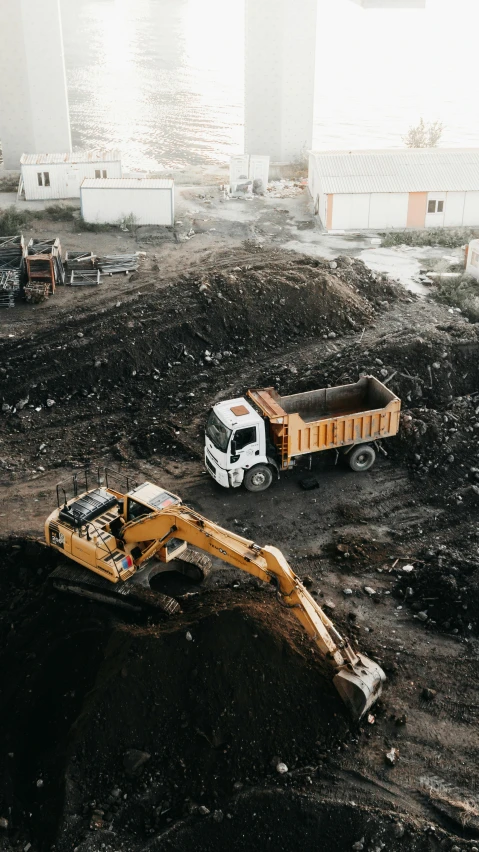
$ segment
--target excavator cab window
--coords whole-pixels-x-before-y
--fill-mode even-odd
[[[135,520],[145,515],[150,514],[151,510],[147,507],[130,498],[128,500],[128,510],[127,517],[128,521]]]

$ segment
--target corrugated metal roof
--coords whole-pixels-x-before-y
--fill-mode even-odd
[[[321,189],[326,194],[346,193],[460,191],[479,191],[479,149],[412,149],[396,150],[384,150],[312,152],[317,164]]]
[[[121,161],[121,155],[119,151],[101,150],[94,150],[92,151],[86,151],[63,153],[55,153],[23,154],[20,161],[21,165],[48,165],[68,163],[72,164],[79,163],[99,163],[115,161]]]
[[[125,189],[131,188],[138,189],[169,189],[174,187],[174,181],[170,179],[159,179],[129,178],[95,179],[85,178],[82,183],[81,188],[94,188]]]

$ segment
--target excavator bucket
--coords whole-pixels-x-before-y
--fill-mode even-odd
[[[353,667],[345,667],[336,674],[333,680],[335,686],[341,697],[350,710],[354,718],[359,720],[376,701],[382,693],[382,684],[386,679],[386,675],[380,666],[369,658],[357,653],[358,663]]]

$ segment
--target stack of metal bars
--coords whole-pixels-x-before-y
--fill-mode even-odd
[[[109,275],[123,272],[127,273],[136,271],[139,267],[139,258],[138,254],[123,254],[121,255],[112,255],[97,257],[96,262],[96,266],[100,269],[103,274],[107,274]]]
[[[100,285],[100,271],[98,270],[72,269],[70,281],[71,286],[85,286]]]
[[[21,289],[25,279],[25,262],[24,258],[25,252],[25,244],[23,235],[16,235],[14,236],[0,237],[0,274],[7,271],[12,273],[14,282],[13,289],[14,297],[17,298],[21,295]]]
[[[69,270],[80,270],[78,269],[90,270],[94,269],[95,257],[92,252],[71,251],[67,251],[65,257],[65,268]]]
[[[14,294],[5,290],[0,290],[0,308],[15,308]]]

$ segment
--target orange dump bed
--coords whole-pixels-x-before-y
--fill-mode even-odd
[[[316,390],[282,397],[272,388],[250,390],[247,394],[270,424],[270,437],[280,453],[283,470],[289,467],[292,458],[299,455],[381,439],[395,435],[398,431],[401,405],[400,399],[374,376],[363,376],[354,384]]]

